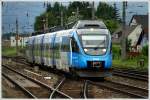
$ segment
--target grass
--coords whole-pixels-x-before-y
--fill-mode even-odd
[[[120,45],[114,44],[112,46],[113,57],[113,61],[112,62],[113,68],[117,68],[130,69],[134,69],[143,71],[147,71],[148,69],[148,56],[141,56],[141,55],[138,57],[136,57],[132,59],[127,58],[127,59],[123,61],[121,60],[121,56]],[[144,60],[144,65],[142,68],[139,63],[139,62],[142,57]]]
[[[148,69],[148,59],[145,59],[144,64],[144,66],[140,66],[139,61],[138,59],[128,59],[124,61],[123,61],[120,59],[113,59],[113,68],[117,68],[126,69],[134,69],[143,71],[147,71]]]
[[[2,47],[2,56],[8,56],[12,57],[16,56],[16,47]],[[23,53],[24,55],[25,51],[25,48],[23,48],[19,47],[19,54]]]
[[[2,47],[2,56],[16,56],[16,48],[14,47]]]

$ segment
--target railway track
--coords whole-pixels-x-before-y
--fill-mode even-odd
[[[94,85],[98,86],[99,87],[103,87],[109,89],[113,91],[117,91],[116,92],[125,94],[130,96],[134,98],[148,98],[148,90],[146,89],[141,88],[128,85],[123,84],[110,81],[107,81],[107,80],[103,82],[95,82],[88,80],[88,83]]]
[[[50,86],[35,79],[21,73],[5,65],[1,65],[4,66],[2,67],[14,73],[15,74],[19,75],[25,78],[26,79],[27,79],[34,83],[39,85],[39,86],[44,88],[48,90],[49,91],[51,91],[52,94],[54,90],[56,95],[57,93],[57,97],[66,98],[72,99],[71,98],[71,97],[64,93]],[[26,93],[24,94],[28,94],[31,98],[39,98],[39,97],[34,95],[33,92],[31,92],[27,89],[16,82],[14,81],[16,80],[14,80],[8,75],[3,72],[2,75],[9,80],[14,84],[20,88],[22,89],[20,90],[22,90]],[[50,94],[49,92],[47,93]]]
[[[33,78],[29,77],[28,76],[21,73],[13,69],[6,65],[1,65],[5,68],[24,77],[28,79],[33,82],[38,83],[36,84],[41,85],[49,90],[52,90],[49,92],[49,96],[45,98],[51,98],[49,99],[58,98],[70,98],[68,99],[77,98],[87,98],[86,95],[87,88],[86,88],[87,86],[85,85],[87,85],[85,81],[85,83],[82,81],[81,80],[79,84],[76,83],[79,83],[75,81],[75,83],[71,81],[73,81],[74,80],[64,78],[60,79],[54,87],[51,87],[46,84],[39,81]],[[40,98],[36,96],[28,90],[26,89],[27,90],[22,90],[26,93],[24,94],[31,95],[30,98]],[[73,88],[68,85],[70,85],[71,82],[73,87],[74,85],[73,89],[70,89]],[[82,88],[81,88],[77,86],[76,88],[76,85],[81,85]],[[11,82],[16,83],[14,80],[11,80]],[[76,95],[76,93],[79,89],[78,95]],[[66,85],[67,85],[67,88],[69,88],[68,90],[66,90]],[[17,85],[21,86],[19,84],[15,84],[15,85],[19,86]],[[66,91],[67,91],[67,92],[68,93],[64,93],[64,91]],[[22,87],[20,88],[24,88],[24,89],[26,88]],[[82,89],[84,89],[83,91],[82,93]],[[65,86],[62,85],[66,84]],[[70,91],[69,93],[68,91],[70,90]],[[9,76],[8,77],[10,80]],[[70,82],[69,84],[67,83]],[[81,89],[81,94],[80,92]],[[68,95],[73,95],[71,96]]]
[[[49,98],[51,99],[55,97],[53,96],[57,97],[54,95],[56,94],[56,90],[60,90],[59,89],[63,84],[65,82],[66,78],[64,77],[59,83],[58,81],[58,85],[56,85],[55,91],[54,89],[52,93],[51,93]]]
[[[81,98],[87,99],[88,97],[88,81],[86,80],[85,79],[84,83],[81,93]]]
[[[118,71],[128,72],[131,73],[143,75],[148,76],[148,71],[141,71],[128,69],[117,69]],[[115,70],[116,70],[116,69],[115,69]]]
[[[80,84],[83,84],[81,87],[82,88],[77,88],[78,89],[74,91],[77,92],[78,92],[79,89],[81,89],[81,93],[77,96],[76,93],[74,94],[79,98],[79,97],[82,98],[89,98],[88,89],[89,91],[88,85],[90,84],[100,87],[106,88],[113,91],[127,95],[128,95],[134,98],[148,98],[148,90],[146,89],[141,88],[133,86],[122,84],[123,83],[114,82],[107,80],[103,82],[95,82],[88,80],[83,80],[85,81]],[[49,95],[50,100],[52,98],[60,98],[58,97],[67,98],[73,98],[73,96],[69,96],[69,95],[74,93],[75,92],[69,92],[71,93],[67,92],[72,88],[68,87],[69,89],[64,88],[65,86],[63,88],[63,85],[67,83],[68,82],[66,78],[62,78],[62,80],[57,83],[55,87],[56,88],[52,88],[52,92]],[[138,80],[141,80],[145,82],[148,81],[148,77],[147,75],[132,71],[131,70],[129,71],[114,70],[113,74],[119,76],[127,77],[130,78]],[[27,65],[28,64],[24,63],[24,60],[21,60],[17,63],[22,63]],[[67,86],[71,85],[72,84],[74,84],[72,83],[70,81],[71,84],[66,85]],[[75,89],[77,84],[75,84],[74,87]],[[64,92],[65,89],[66,89],[67,93]],[[64,94],[67,96],[62,96]],[[79,84],[81,83],[77,83]]]
[[[70,79],[67,79],[67,81],[66,81],[66,78],[63,78],[61,82],[57,82],[56,86],[55,87],[52,93],[49,95],[49,98],[60,98],[57,96],[57,91],[60,91],[60,92],[64,93],[63,91],[66,89],[65,86],[63,87],[63,84],[67,84],[68,81],[70,82],[74,81]],[[81,90],[82,89],[77,87],[76,89],[74,85],[74,88],[72,90],[70,90],[70,93],[65,93],[65,94],[69,94],[70,95],[70,94],[74,94],[76,91],[80,90],[83,91]],[[71,96],[72,98],[79,98],[79,97],[85,98],[83,96],[80,95],[83,95],[83,93],[80,93],[80,91],[79,91],[79,95],[73,95],[73,96]],[[17,63],[21,63],[21,64],[30,65],[24,62],[24,60],[19,60],[19,61],[17,61]],[[70,84],[68,84],[68,88],[71,88],[71,87],[69,87]],[[13,61],[16,62],[16,60],[12,60]],[[21,69],[19,68],[19,69]],[[29,69],[29,70],[31,70]],[[66,81],[66,83],[65,82]],[[43,69],[44,70],[44,69]],[[56,74],[56,73],[55,73]],[[74,83],[73,83],[74,84]],[[81,83],[82,84],[82,83]],[[84,84],[84,83],[83,83]],[[76,84],[75,84],[76,85]],[[81,86],[82,87],[82,86]]]
[[[133,70],[127,70],[129,69],[124,70],[114,69],[113,71],[113,75],[122,76],[122,77],[126,77],[130,78],[144,81],[148,81],[148,73],[144,72],[137,71]],[[7,59],[10,58],[14,61],[19,63],[28,65],[30,64],[25,62],[25,58],[18,57],[15,57],[15,59],[12,59],[12,57],[9,57],[5,56],[3,57]],[[20,59],[18,60],[17,61],[18,58]]]
[[[12,83],[16,85],[15,86],[19,87],[27,96],[27,97],[31,98],[35,98],[33,99],[38,98],[36,96],[32,94],[32,93],[22,86],[9,77],[7,74],[2,73],[2,76],[8,80]]]
[[[122,77],[126,77],[138,80],[144,81],[148,81],[148,75],[144,75],[139,73],[135,73],[131,71],[125,71],[117,70],[113,70],[113,75],[122,76]]]

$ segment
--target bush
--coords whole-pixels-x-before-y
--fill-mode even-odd
[[[119,58],[121,54],[120,46],[118,45],[113,45],[112,48],[113,57],[115,57]]]
[[[144,46],[142,49],[142,53],[144,56],[148,56],[148,45]]]
[[[104,22],[109,30],[110,30],[111,33],[115,32],[116,30],[119,26],[119,22],[115,20],[104,20]]]

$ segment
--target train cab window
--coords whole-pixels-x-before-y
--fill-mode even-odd
[[[72,47],[72,52],[79,52],[79,48],[77,44],[77,43],[73,37],[72,39],[72,43],[71,41],[72,45],[71,43]]]

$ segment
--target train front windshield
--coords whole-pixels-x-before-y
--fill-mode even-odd
[[[84,34],[80,35],[80,41],[82,45],[84,52],[89,55],[102,55],[106,53],[108,45],[108,36],[105,34],[98,34],[94,33],[92,34]]]

